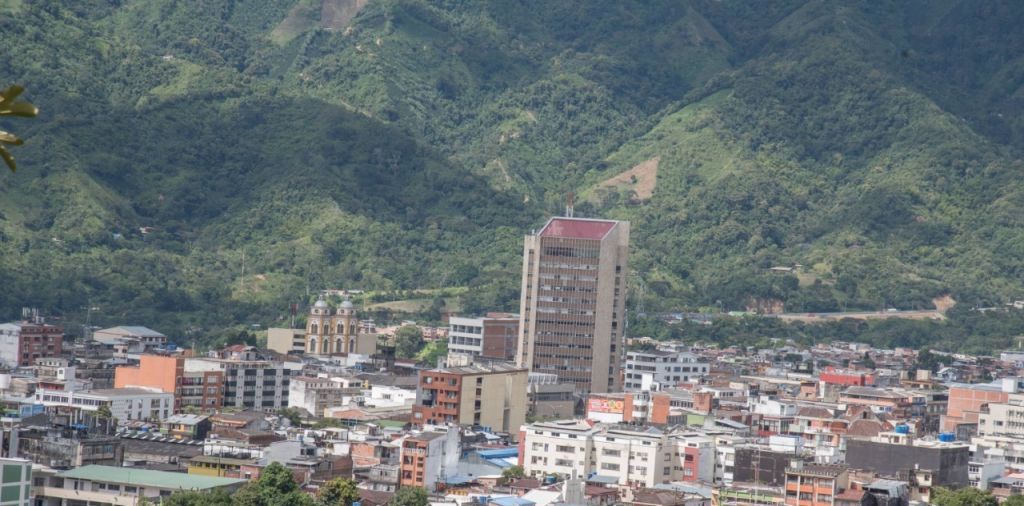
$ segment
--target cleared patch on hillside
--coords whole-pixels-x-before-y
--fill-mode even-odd
[[[347,27],[351,21],[368,2],[368,0],[324,0],[321,11],[320,24],[321,28],[333,29],[337,30]]]
[[[932,300],[935,307],[937,311],[944,313],[956,305],[957,302],[951,295],[947,294],[935,298]]]
[[[656,186],[657,173],[660,161],[660,156],[656,156],[640,163],[628,170],[615,176],[601,182],[596,185],[596,189],[609,188],[617,189],[622,188],[628,188],[632,190],[638,200],[643,201],[648,199],[652,196]]]
[[[345,28],[366,4],[369,0],[303,0],[293,7],[285,18],[271,33],[271,39],[278,44],[285,44],[299,35],[313,28],[323,28],[333,30],[339,30]]]
[[[11,14],[16,14],[20,12],[23,6],[23,0],[0,0],[0,13]]]

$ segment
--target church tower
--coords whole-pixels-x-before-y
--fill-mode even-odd
[[[305,353],[313,355],[329,355],[355,352],[358,335],[358,316],[353,303],[347,298],[333,311],[321,295],[311,309],[307,323],[305,343]]]

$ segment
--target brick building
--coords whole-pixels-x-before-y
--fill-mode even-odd
[[[6,367],[25,367],[33,365],[37,358],[58,356],[62,353],[63,335],[63,328],[58,326],[46,324],[40,321],[22,321],[12,323],[0,324],[0,363]]]
[[[418,425],[447,423],[488,427],[493,431],[515,433],[525,421],[527,404],[526,394],[528,377],[527,370],[508,365],[495,364],[487,366],[470,366],[420,371],[416,402],[413,407],[413,423]]]
[[[124,366],[116,368],[114,382],[116,388],[135,387],[155,388],[161,391],[174,394],[174,410],[179,411],[185,407],[192,406],[208,412],[216,410],[223,406],[224,395],[223,384],[224,373],[219,370],[194,370],[188,366],[190,360],[182,357],[154,355],[141,355],[139,366]]]

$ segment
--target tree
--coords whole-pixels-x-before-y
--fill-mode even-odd
[[[864,367],[872,370],[876,368],[876,364],[869,354],[869,352],[865,352],[863,358],[862,363]]]
[[[502,481],[506,483],[516,479],[520,479],[525,477],[525,472],[522,466],[517,465],[513,465],[503,470],[502,475]]]
[[[274,462],[263,469],[259,478],[246,486],[234,495],[234,502],[236,506],[314,506],[314,501],[309,495],[301,491],[295,481],[292,471],[278,462]]]
[[[416,357],[419,362],[424,362],[432,365],[436,364],[439,358],[447,356],[448,350],[447,341],[438,339],[428,344],[418,353]]]
[[[428,496],[426,490],[422,488],[407,486],[399,489],[389,502],[389,506],[426,506],[428,503]]]
[[[25,89],[20,86],[15,85],[9,87],[0,93],[0,116],[35,117],[38,113],[38,108],[28,102],[14,101]],[[8,150],[5,145],[10,145],[17,146],[22,145],[24,141],[15,135],[6,131],[0,130],[0,156],[12,172],[16,171],[16,164],[14,158]]]
[[[110,428],[111,422],[115,420],[110,409],[109,405],[105,404],[101,404],[97,409],[95,416],[97,421],[102,422],[106,434],[110,432]]]
[[[355,502],[359,500],[359,491],[354,481],[342,478],[338,478],[326,482],[319,490],[317,496],[317,506],[350,506]]]
[[[424,342],[421,329],[414,325],[407,325],[398,329],[395,334],[396,350],[396,356],[400,358],[414,358],[419,351],[423,348]]]
[[[998,502],[995,497],[988,493],[972,487],[961,488],[954,491],[943,487],[938,487],[932,490],[931,504],[935,506],[998,506]]]
[[[287,407],[289,408],[283,408],[278,411],[278,415],[289,420],[291,426],[295,427],[299,427],[301,424],[301,416],[297,408]]]
[[[177,492],[162,500],[161,506],[233,506],[233,499],[227,492],[221,489],[216,490],[207,492],[185,491]]]
[[[936,354],[925,348],[918,353],[916,364],[916,368],[935,372],[941,365],[950,363],[950,357]]]
[[[1024,506],[1024,495],[1012,495],[999,504],[1002,506]]]

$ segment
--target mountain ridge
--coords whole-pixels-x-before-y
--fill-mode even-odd
[[[383,0],[346,4],[354,15],[344,28],[311,19],[284,36],[276,30],[297,10],[325,10],[325,2],[237,0],[130,2],[96,0],[72,8],[56,2],[22,4],[0,24],[0,41],[12,51],[5,81],[24,83],[44,116],[16,126],[30,142],[16,153],[24,170],[5,177],[0,200],[0,275],[11,281],[0,305],[7,314],[30,304],[74,318],[98,302],[111,309],[100,320],[129,317],[180,332],[197,325],[207,333],[244,322],[273,323],[292,302],[302,302],[308,291],[333,285],[391,292],[426,286],[469,286],[468,309],[516,309],[521,235],[560,209],[568,191],[582,194],[576,213],[633,220],[633,264],[652,310],[713,306],[740,309],[763,298],[784,301],[788,310],[919,308],[944,293],[971,305],[1001,303],[1024,290],[1024,237],[1014,219],[1024,208],[1020,153],[1023,67],[1013,21],[1024,20],[1024,10],[1011,4],[786,1],[760,5],[737,2],[553,2],[542,12],[523,2]],[[635,196],[628,177],[613,186],[599,185],[657,157],[657,180],[649,196]],[[802,276],[778,275],[769,266],[805,264]]]

